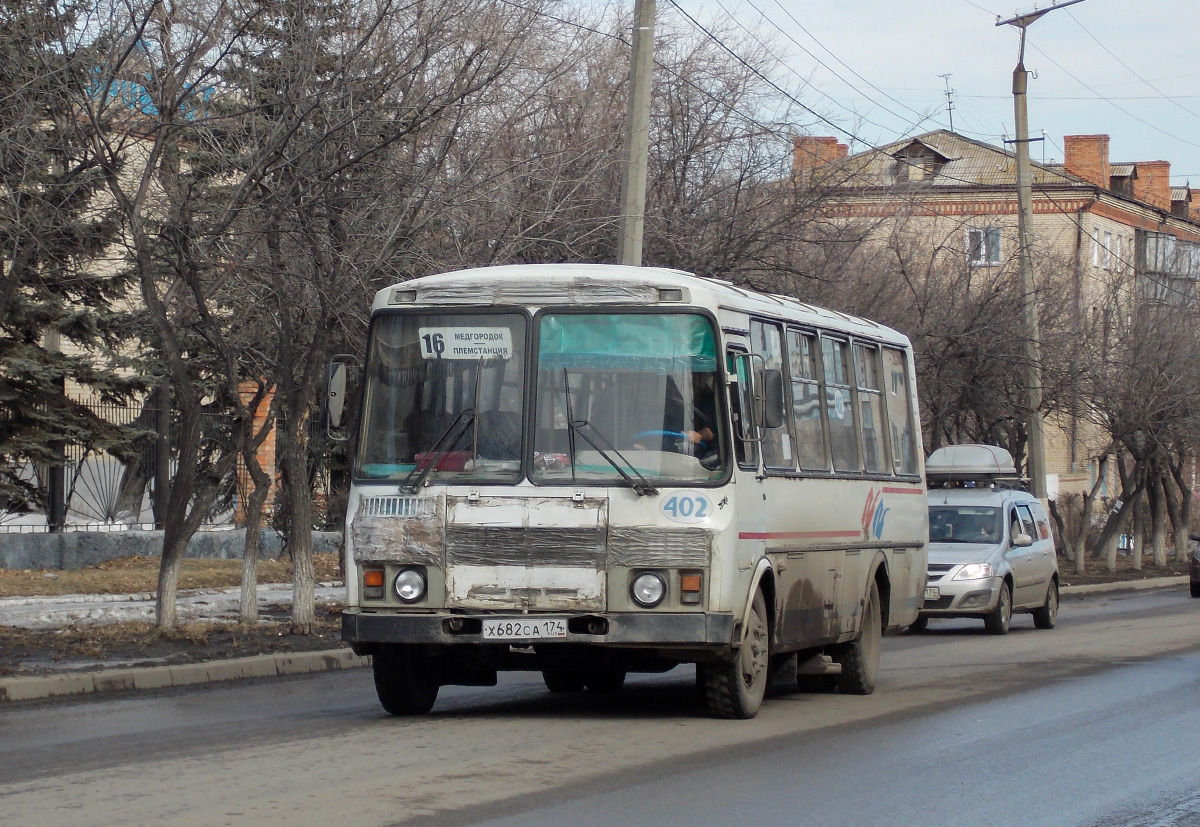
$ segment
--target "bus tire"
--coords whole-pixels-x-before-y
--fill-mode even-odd
[[[543,680],[548,690],[553,693],[577,693],[583,691],[585,684],[584,676],[575,670],[542,670]]]
[[[874,691],[878,675],[882,635],[880,601],[877,583],[872,582],[864,608],[862,626],[859,636],[856,640],[833,647],[831,654],[835,663],[841,664],[842,670],[837,680],[838,690],[843,694],[868,695]]]
[[[372,669],[375,687],[381,705],[390,715],[422,715],[428,713],[435,703],[440,686],[440,679],[436,662],[427,655],[407,646],[386,646],[372,655]]]
[[[718,717],[733,719],[749,719],[754,717],[761,707],[767,686],[769,673],[769,632],[766,600],[759,589],[755,594],[748,617],[746,635],[733,660],[726,662],[705,663],[701,665],[706,699],[709,710]]]
[[[626,671],[622,669],[603,669],[585,673],[583,680],[588,690],[595,693],[614,693],[619,691],[623,686],[626,679]]]

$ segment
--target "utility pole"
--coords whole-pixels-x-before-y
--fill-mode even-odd
[[[950,131],[954,133],[953,116],[953,91],[949,85],[949,78],[952,73],[945,73],[938,76],[945,80],[945,95],[947,103],[946,107],[948,112]]]
[[[1022,286],[1026,360],[1028,461],[1027,468],[1032,486],[1032,494],[1043,502],[1047,500],[1046,467],[1044,436],[1044,423],[1041,412],[1042,388],[1039,321],[1031,247],[1032,195],[1027,114],[1027,89],[1028,75],[1023,64],[1025,41],[1027,27],[1050,11],[1078,3],[1084,0],[1065,0],[1054,5],[1005,20],[997,19],[996,26],[1011,25],[1019,29],[1020,37],[1018,61],[1013,73],[1012,85],[1014,100],[1016,136],[1019,254],[1019,266]]]
[[[642,260],[642,249],[648,157],[648,142],[651,105],[651,82],[654,47],[655,0],[635,0],[627,116],[626,163],[622,184],[620,237],[618,243],[618,263],[640,267]]]

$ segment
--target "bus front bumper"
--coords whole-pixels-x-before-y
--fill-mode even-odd
[[[735,620],[732,614],[694,612],[686,613],[643,612],[639,613],[604,613],[557,615],[567,618],[567,633],[565,637],[502,641],[510,645],[530,645],[585,644],[605,646],[666,649],[673,648],[729,648],[733,642]],[[484,640],[480,623],[485,618],[499,615],[466,615],[437,612],[420,614],[382,611],[366,612],[353,608],[342,612],[342,639],[356,648],[373,644],[472,645],[493,645],[500,641]],[[547,617],[552,613],[539,613],[537,617]]]

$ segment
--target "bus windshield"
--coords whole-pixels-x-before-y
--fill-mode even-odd
[[[359,479],[410,482],[421,475],[441,482],[476,481],[514,482],[520,477],[526,317],[517,313],[427,313],[380,316],[374,323],[367,357],[363,420],[355,469]]]
[[[544,313],[539,320],[532,479],[543,484],[582,482],[617,485],[628,484],[630,478],[656,483],[666,481],[677,483],[714,481],[725,476],[728,450],[719,437],[723,434],[716,340],[711,322],[700,314],[590,313]]]

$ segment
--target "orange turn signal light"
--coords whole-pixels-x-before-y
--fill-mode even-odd
[[[680,580],[680,586],[681,592],[700,592],[702,587],[702,578],[700,574],[682,574]]]
[[[363,576],[364,587],[382,587],[384,584],[384,571],[380,569],[369,569],[364,571]]]

